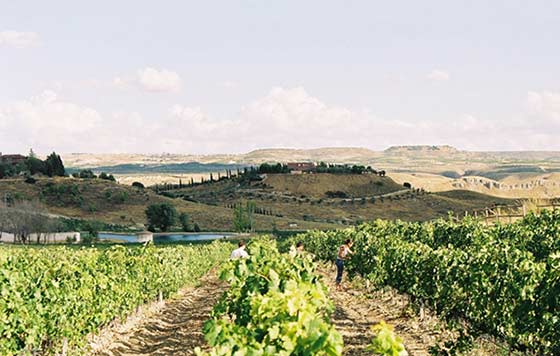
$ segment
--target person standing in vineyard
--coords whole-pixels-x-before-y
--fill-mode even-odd
[[[342,290],[341,284],[344,267],[344,262],[347,258],[349,254],[351,255],[354,253],[351,249],[353,242],[349,239],[347,239],[344,244],[340,246],[338,252],[336,260],[337,273],[336,278],[336,290]]]
[[[230,259],[247,258],[249,257],[248,253],[245,251],[246,245],[247,244],[243,241],[239,241],[238,246],[238,248],[231,252]]]
[[[298,256],[300,257],[304,255],[304,246],[303,241],[298,241],[294,248],[293,244],[290,248],[289,254],[293,257],[297,257]]]

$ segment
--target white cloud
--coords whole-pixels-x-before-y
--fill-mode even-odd
[[[159,70],[151,67],[147,67],[138,71],[136,80],[142,89],[152,92],[175,92],[180,90],[182,86],[182,81],[180,77],[177,73],[164,69]]]
[[[0,46],[4,46],[13,47],[18,49],[31,47],[35,46],[39,44],[39,35],[34,32],[21,32],[9,30],[5,31],[0,31]]]
[[[449,73],[445,71],[437,69],[433,69],[427,76],[427,79],[431,81],[438,82],[448,81],[450,78]]]
[[[179,119],[176,132],[187,132],[189,137],[203,137],[196,147],[205,151],[222,152],[245,150],[273,146],[297,147],[336,146],[344,145],[361,146],[371,146],[379,141],[386,141],[399,135],[401,129],[406,128],[406,124],[396,121],[383,121],[364,111],[355,111],[342,107],[328,105],[307,93],[303,87],[286,89],[277,87],[271,90],[269,94],[243,107],[235,118],[227,120],[212,119],[198,108],[175,106],[171,111],[172,116]]]
[[[4,107],[0,107],[0,133],[1,141],[11,143],[17,146],[20,151],[34,147],[40,150],[47,151],[55,148],[73,146],[79,146],[80,142],[84,142],[95,139],[86,134],[101,122],[101,116],[96,110],[59,99],[55,92],[47,90],[39,95],[27,100],[19,101]]]
[[[547,91],[539,92],[529,91],[527,97],[527,103],[530,111],[534,114],[541,116],[546,119],[550,119],[560,121],[560,92],[553,92]]]
[[[236,82],[232,81],[224,81],[217,84],[221,87],[226,88],[236,88],[240,85]]]
[[[449,144],[462,148],[476,150],[485,149],[504,150],[527,149],[560,149],[557,136],[560,131],[560,94],[552,92],[529,92],[527,99],[528,111],[515,119],[501,120],[488,120],[469,113],[455,115],[444,122],[440,120],[386,120],[366,110],[356,110],[324,102],[308,93],[304,88],[284,88],[278,87],[240,109],[236,115],[226,118],[213,117],[197,106],[174,105],[154,121],[136,112],[101,113],[96,110],[64,99],[52,91],[46,91],[35,97],[0,107],[0,139],[6,150],[25,152],[32,146],[37,152],[59,151],[64,152],[158,152],[213,153],[241,152],[264,147],[293,147],[306,148],[330,146],[357,146],[381,149],[391,145],[410,144]]]
[[[124,86],[126,85],[126,81],[123,79],[119,77],[115,77],[112,81],[112,85],[119,88]]]
[[[121,89],[122,88],[137,88],[149,92],[177,92],[181,90],[183,85],[182,80],[177,73],[166,69],[156,69],[151,67],[147,67],[137,71],[136,75],[115,76],[110,82],[106,81],[106,85]]]

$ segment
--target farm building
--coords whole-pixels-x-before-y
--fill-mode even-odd
[[[28,157],[22,156],[24,155],[15,154],[3,155],[0,151],[0,163],[5,164],[7,164],[16,165],[20,163],[24,163],[27,158]]]
[[[317,167],[315,163],[311,162],[291,162],[286,164],[289,170],[292,174],[312,173],[316,172]]]

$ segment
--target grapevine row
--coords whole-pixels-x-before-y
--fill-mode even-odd
[[[341,355],[343,346],[342,337],[329,322],[329,315],[333,310],[333,306],[327,295],[327,290],[315,272],[315,264],[308,256],[280,254],[273,240],[257,240],[250,244],[250,258],[231,261],[226,264],[222,270],[220,278],[229,282],[230,288],[213,309],[212,318],[205,326],[206,339],[213,348],[210,352],[206,354],[198,350],[199,355]]]
[[[349,271],[366,277],[378,285],[390,285],[430,304],[442,315],[449,318],[464,317],[477,332],[488,332],[504,339],[512,346],[541,354],[560,355],[560,212],[552,212],[537,216],[530,216],[523,221],[507,226],[486,227],[475,221],[460,223],[441,221],[433,223],[414,223],[378,221],[355,228],[330,232],[311,232],[297,236],[318,258],[332,261],[340,244],[346,239],[353,239],[355,255],[348,263]]]
[[[64,339],[72,346],[81,346],[84,342],[84,336],[116,318],[125,316],[138,306],[156,299],[159,295],[167,297],[183,286],[194,283],[213,266],[227,258],[230,244],[214,243],[210,245],[191,247],[182,246],[159,248],[152,246],[133,248],[118,246],[103,250],[88,248],[77,250],[64,247],[35,249],[31,248],[0,248],[0,355],[43,353],[53,353],[60,349]]]

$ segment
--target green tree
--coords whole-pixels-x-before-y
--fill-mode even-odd
[[[158,228],[162,231],[168,231],[169,228],[174,225],[177,219],[177,212],[174,206],[168,203],[163,203],[159,204],[153,204],[148,207],[145,212],[146,214],[149,226],[153,227]]]
[[[0,164],[0,179],[3,178],[13,175],[13,170],[11,166],[12,165],[1,163]]]
[[[105,224],[99,221],[93,220],[91,221],[86,221],[83,225],[83,229],[86,233],[86,234],[82,236],[81,242],[86,244],[90,244],[98,241],[99,239],[98,234],[99,236],[99,231],[103,229]]]
[[[54,176],[64,176],[65,174],[65,170],[61,157],[54,152],[52,152],[47,158],[45,161],[46,169],[46,174],[51,177]]]
[[[25,162],[27,169],[31,175],[33,175],[39,173],[47,174],[47,166],[45,162],[33,156],[29,156],[26,160]]]
[[[253,231],[254,227],[254,215],[256,208],[256,204],[252,201],[248,201],[245,207],[241,204],[235,207],[233,213],[233,222],[235,231],[244,232]]]
[[[179,221],[182,227],[182,230],[186,232],[189,231],[190,231],[189,218],[188,214],[184,212],[183,212],[179,214]]]
[[[246,205],[246,209],[247,219],[249,223],[249,230],[252,231],[253,231],[254,227],[254,216],[256,209],[256,203],[253,201],[248,201]]]

